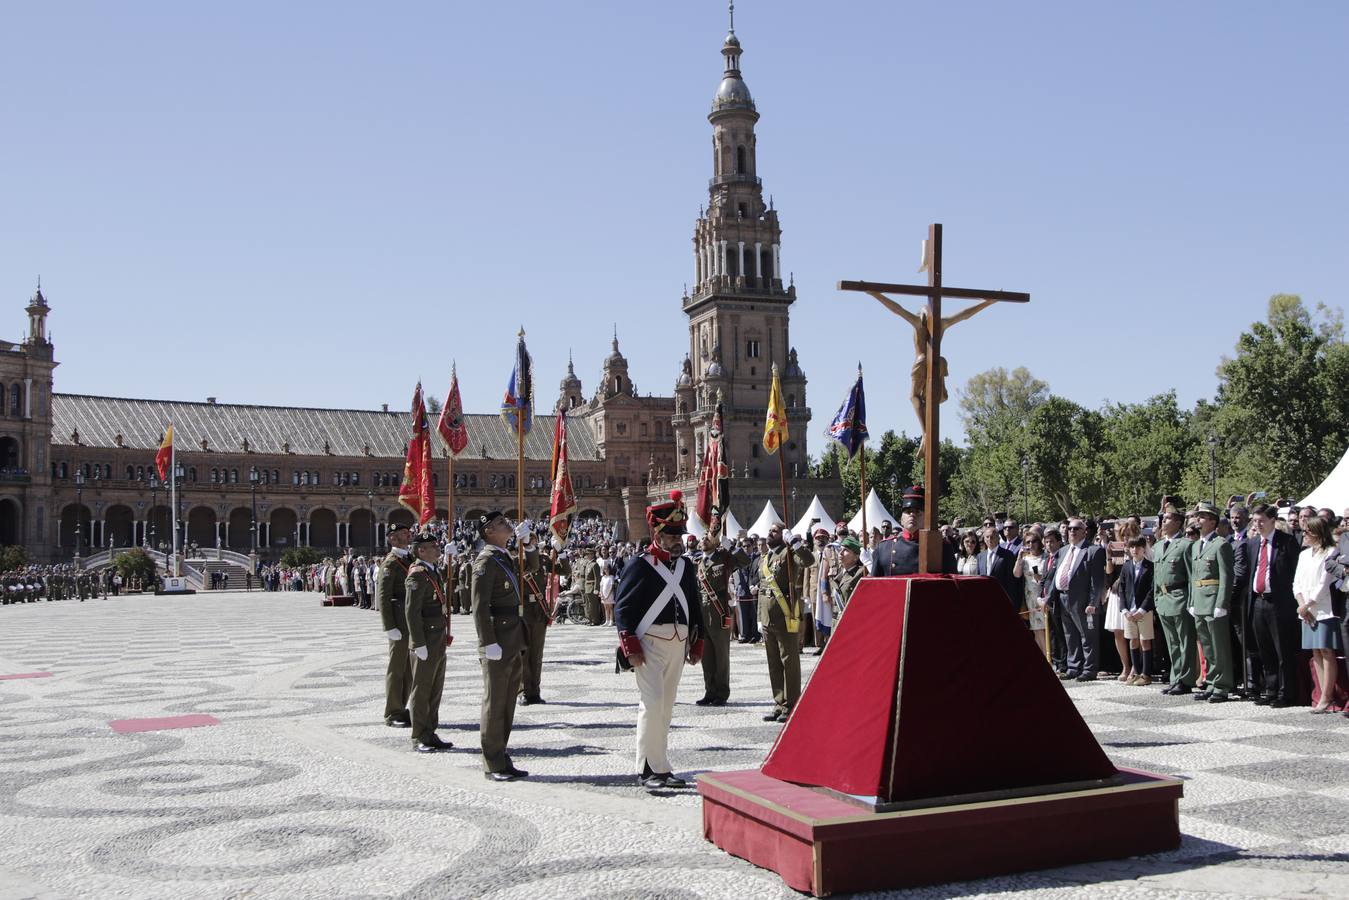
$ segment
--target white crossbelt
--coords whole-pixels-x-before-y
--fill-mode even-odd
[[[676,600],[684,614],[686,622],[690,621],[688,602],[681,585],[681,581],[685,560],[682,556],[677,559],[673,572],[658,563],[649,555],[643,557],[666,583],[666,587],[650,606],[639,623],[635,633],[638,638],[642,638],[668,604],[671,598]]]

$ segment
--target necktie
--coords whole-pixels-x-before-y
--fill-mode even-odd
[[[1268,561],[1268,542],[1266,537],[1262,536],[1259,557],[1255,579],[1255,592],[1258,594],[1263,594],[1267,592]]]
[[[1162,550],[1162,554],[1165,555],[1169,547],[1170,539],[1168,538],[1163,540]]]
[[[1064,566],[1061,567],[1056,577],[1056,586],[1060,591],[1064,591],[1068,589],[1068,584],[1077,550],[1077,546],[1073,545]]]

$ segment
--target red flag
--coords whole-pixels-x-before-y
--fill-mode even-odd
[[[464,418],[456,371],[452,365],[452,379],[450,389],[438,420],[437,429],[452,457],[457,458],[466,448],[469,440]]]
[[[567,430],[565,410],[559,409],[557,413],[551,465],[552,487],[550,514],[550,529],[558,546],[565,543],[570,525],[570,516],[575,512],[576,504],[573,486],[570,478],[567,451]]]
[[[432,475],[432,458],[429,431],[421,384],[417,383],[412,405],[412,436],[408,446],[403,477],[399,493],[399,503],[413,513],[417,518],[419,525],[423,525],[435,516],[435,505]]]
[[[695,508],[695,513],[709,532],[715,536],[720,533],[724,516],[729,500],[729,470],[724,459],[722,409],[722,405],[718,403],[715,410],[707,446],[701,466]]]
[[[167,481],[173,449],[173,425],[169,424],[155,457],[155,464],[161,481]]]

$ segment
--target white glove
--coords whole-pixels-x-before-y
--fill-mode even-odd
[[[515,527],[514,532],[516,539],[523,544],[527,544],[531,542],[532,536],[532,527],[529,520],[519,522]]]
[[[421,661],[426,661],[428,658],[428,652],[426,646],[418,646],[413,649],[414,655]]]
[[[802,542],[802,538],[794,534],[790,531],[785,531],[783,534],[783,538],[788,544],[794,548],[798,547]]]
[[[1187,608],[1188,613],[1193,617],[1196,615],[1194,606],[1191,606]]]
[[[445,554],[446,558],[451,559],[455,558],[458,554],[458,548],[456,543],[452,542],[448,542],[445,547]]]
[[[727,551],[733,551],[735,544],[729,537],[723,536],[720,546]]]
[[[1213,618],[1222,618],[1228,616],[1228,610],[1224,608],[1215,607],[1213,614]]]
[[[503,652],[501,646],[497,643],[487,645],[483,648],[484,656],[488,661],[498,661],[502,659]]]
[[[398,641],[402,639],[402,635],[400,630],[396,628],[386,631],[386,637],[391,641]]]

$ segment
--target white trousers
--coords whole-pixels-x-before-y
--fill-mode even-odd
[[[687,629],[671,624],[652,625],[640,641],[645,662],[634,669],[640,697],[636,745],[636,771],[642,774],[644,763],[652,772],[664,774],[673,771],[668,759],[668,737],[678,685],[685,665]]]

